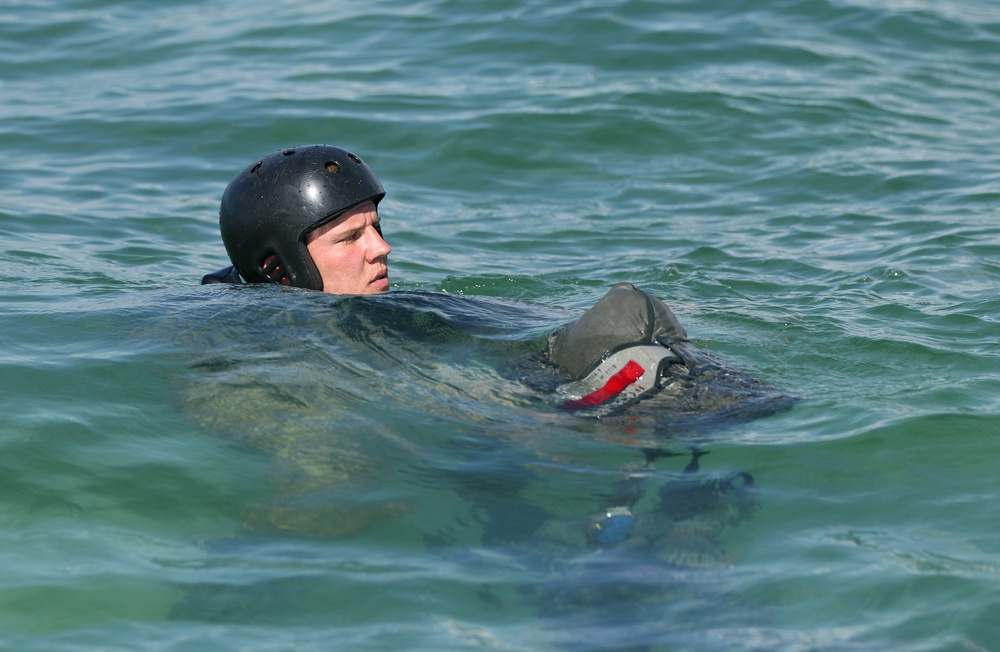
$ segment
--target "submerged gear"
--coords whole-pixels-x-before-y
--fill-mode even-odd
[[[323,290],[323,280],[306,247],[306,234],[363,202],[370,201],[377,206],[385,193],[373,171],[356,155],[339,147],[324,145],[311,145],[282,150],[268,155],[243,170],[227,185],[220,207],[220,230],[227,253],[242,278],[251,283],[276,282],[317,290]]]
[[[607,509],[603,515],[592,527],[591,537],[596,545],[607,546],[613,546],[623,542],[631,536],[636,524],[636,520],[629,507],[613,507]]]

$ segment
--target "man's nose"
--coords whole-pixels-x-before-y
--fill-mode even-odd
[[[376,230],[373,225],[369,230],[370,237],[373,238],[372,243],[372,248],[373,252],[377,252],[375,257],[380,257],[388,255],[391,251],[391,247],[377,229]]]

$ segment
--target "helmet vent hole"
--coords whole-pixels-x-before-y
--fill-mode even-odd
[[[357,164],[362,164],[362,162],[360,158],[354,154],[352,153],[348,153],[347,155],[349,159],[353,162]]]
[[[325,168],[329,173],[334,174],[338,173],[340,170],[340,165],[336,162],[330,161],[325,164]]]
[[[297,150],[291,149],[287,149],[282,152],[284,156],[290,156],[295,154]]]

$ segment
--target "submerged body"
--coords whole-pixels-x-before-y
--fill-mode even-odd
[[[722,574],[702,572],[734,562],[728,532],[754,515],[758,488],[751,475],[704,450],[705,440],[727,426],[789,406],[788,396],[698,351],[663,304],[628,286],[619,286],[587,313],[502,299],[403,290],[372,296],[337,297],[281,286],[217,285],[202,289],[203,301],[182,317],[186,352],[200,352],[183,389],[186,413],[201,426],[233,442],[238,454],[266,459],[271,471],[261,478],[268,497],[245,509],[240,533],[208,542],[209,550],[225,556],[232,549],[269,551],[273,543],[305,538],[346,540],[363,550],[369,542],[433,554],[470,577],[518,568],[524,582],[484,582],[475,599],[517,610],[526,606],[555,626],[567,615],[621,626],[667,604],[712,603],[731,618],[742,612],[727,591]],[[565,403],[594,391],[587,378],[638,345],[649,360],[661,354],[652,383],[638,396],[625,390],[586,408]],[[267,615],[267,596],[245,591],[222,594],[198,585],[177,604],[174,617],[185,618],[218,603],[238,605],[241,613]]]
[[[278,465],[275,500],[246,516],[253,530],[275,529],[319,536],[353,534],[412,509],[410,498],[358,502],[359,487],[377,486],[386,471],[386,447],[398,451],[419,445],[406,439],[406,413],[430,410],[444,421],[442,445],[452,445],[447,429],[452,419],[471,425],[480,423],[470,459],[496,455],[491,442],[508,442],[545,458],[545,444],[531,434],[537,423],[601,422],[610,426],[627,423],[644,450],[674,444],[678,438],[693,446],[698,433],[786,409],[793,399],[762,382],[717,361],[695,347],[666,305],[625,283],[614,288],[592,308],[571,322],[566,311],[494,299],[427,292],[395,292],[372,297],[325,298],[313,293],[285,290],[306,301],[305,307],[293,297],[274,297],[273,309],[260,311],[255,328],[270,339],[251,341],[214,332],[212,341],[225,346],[208,354],[185,400],[188,414],[202,426],[271,456]],[[599,394],[608,385],[599,379],[615,376],[636,357],[650,368],[614,393]],[[577,534],[581,544],[603,545],[593,534],[592,515],[621,505],[608,504],[582,515]],[[370,403],[386,406],[386,421],[366,423],[357,409]],[[493,422],[491,413],[515,407],[526,424]],[[635,529],[636,537],[655,538],[649,518]],[[248,286],[238,286],[230,296],[260,295]],[[579,399],[597,392],[603,399],[582,406]],[[542,528],[549,518],[542,514],[532,527]],[[691,485],[691,474],[671,482]]]

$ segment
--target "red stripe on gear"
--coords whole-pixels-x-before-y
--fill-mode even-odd
[[[642,366],[633,360],[630,361],[620,370],[608,379],[604,386],[576,400],[567,400],[562,406],[567,409],[581,409],[595,406],[603,403],[616,396],[641,377],[645,372]]]

